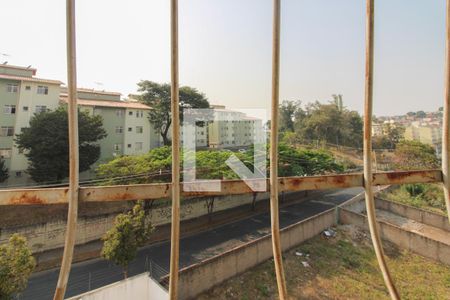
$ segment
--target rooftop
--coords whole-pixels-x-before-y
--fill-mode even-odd
[[[33,77],[17,76],[12,75],[0,74],[0,79],[5,79],[21,81],[32,82],[44,83],[51,84],[56,84],[60,85],[64,83],[58,80],[45,79]],[[1,68],[4,65],[0,65]]]
[[[132,101],[122,101],[100,100],[95,100],[77,99],[78,105],[85,106],[104,107],[121,108],[140,109],[147,110],[151,109],[150,107],[141,103]],[[60,101],[64,103],[68,103],[68,97],[63,95],[60,96]]]
[[[27,67],[18,66],[12,65],[8,65],[6,62],[2,64],[1,63],[0,67],[5,68],[17,70],[25,70],[32,71],[33,76],[36,75],[37,69],[33,68],[31,68],[31,65]]]

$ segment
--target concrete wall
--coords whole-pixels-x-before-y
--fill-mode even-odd
[[[180,299],[193,299],[199,294],[228,279],[270,259],[273,255],[272,251],[271,236],[269,235],[255,240],[216,256],[180,270],[179,287],[179,291]],[[321,232],[325,229],[335,224],[335,210],[334,208],[285,228],[281,230],[281,241],[283,251],[296,246],[302,242],[313,237]]]
[[[450,224],[448,220],[447,216],[406,205],[382,199],[378,198],[376,200],[376,208],[389,211],[401,216],[414,220],[418,222],[439,228],[450,232]]]
[[[148,273],[144,273],[118,282],[74,297],[68,298],[68,300],[122,300],[126,299],[141,300],[145,299],[150,300],[164,300],[169,299],[168,293],[157,283],[150,278]]]
[[[378,224],[382,238],[391,242],[402,248],[416,253],[423,256],[440,262],[445,264],[450,265],[450,245],[445,244],[428,238],[420,233],[411,232],[389,223],[379,220]],[[340,212],[340,223],[345,224],[352,224],[368,230],[368,223],[365,215],[343,208]]]
[[[0,228],[0,244],[7,242],[10,236],[14,233],[18,233],[26,237],[29,245],[34,253],[38,253],[57,248],[63,247],[66,228],[66,221],[61,219],[50,222],[32,225],[8,227]],[[78,218],[76,244],[82,244],[100,239],[113,225],[116,214],[104,214],[93,217],[82,217]],[[181,220],[187,220],[196,218],[208,214],[205,198],[194,198],[182,201],[180,213]],[[236,207],[252,203],[253,195],[249,194],[232,195],[221,197],[216,197],[214,201],[214,212],[222,211]],[[156,226],[170,223],[171,213],[171,208],[168,202],[164,205],[150,210],[150,216],[152,224]],[[257,193],[257,202],[267,198],[267,193]]]

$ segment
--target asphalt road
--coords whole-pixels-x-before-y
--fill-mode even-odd
[[[214,229],[189,236],[182,239],[180,245],[180,267],[185,267],[209,257],[213,256],[226,250],[270,233],[270,213],[263,213],[239,221],[224,225]],[[123,279],[122,270],[102,259],[96,259],[74,264],[71,270],[66,297],[74,296]],[[363,188],[351,188],[342,190],[320,192],[304,202],[287,206],[280,208],[280,224],[282,228],[314,215],[344,202],[362,192]],[[153,272],[160,274],[165,273],[169,268],[170,242],[163,242],[148,246],[140,250],[137,259],[129,266],[129,277],[147,271],[150,265]],[[25,291],[17,299],[52,299],[58,276],[59,269],[54,269],[33,274]]]

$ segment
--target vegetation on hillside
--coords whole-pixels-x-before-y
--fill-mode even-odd
[[[443,190],[441,185],[437,184],[404,184],[395,189],[381,194],[380,197],[386,199],[397,202],[432,211],[441,213],[446,214],[446,208]]]
[[[119,157],[109,162],[100,165],[97,169],[97,177],[102,179],[101,184],[124,184],[158,182],[170,182],[171,156],[171,148],[166,146],[150,150],[148,153],[141,155]],[[300,176],[324,174],[328,173],[344,171],[344,167],[335,161],[334,157],[328,152],[321,150],[313,150],[301,148],[294,148],[281,143],[279,146],[279,176]],[[252,171],[254,162],[253,148],[243,153],[219,150],[201,150],[196,152],[196,179],[239,179],[238,175],[225,163],[233,154],[239,159]],[[269,161],[266,155],[267,173]]]
[[[353,147],[357,148],[361,148],[363,139],[363,124],[361,116],[355,111],[351,111],[342,105],[342,95],[334,95],[334,101],[324,104],[318,102],[310,103],[304,106],[300,101],[283,101],[280,105],[280,130],[283,134],[290,133],[294,133],[290,138],[296,140],[299,144],[309,143],[313,141]]]
[[[409,170],[428,169],[439,168],[439,161],[436,155],[434,148],[429,145],[414,140],[410,141],[403,140],[398,143],[394,152],[394,165],[395,169],[400,170]]]

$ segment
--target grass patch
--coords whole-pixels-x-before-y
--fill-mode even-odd
[[[337,237],[328,239],[318,236],[284,254],[284,265],[289,295],[293,299],[389,299],[389,295],[381,276],[368,234],[359,230],[352,226],[343,226],[338,229]],[[403,299],[447,299],[450,294],[450,267],[441,264],[409,252],[401,251],[390,243],[384,242],[389,267],[401,295]],[[202,295],[197,299],[278,299],[276,282],[274,272],[273,259],[225,282]],[[302,265],[305,261],[309,263],[309,268]],[[295,252],[300,252],[303,256],[298,256]]]

